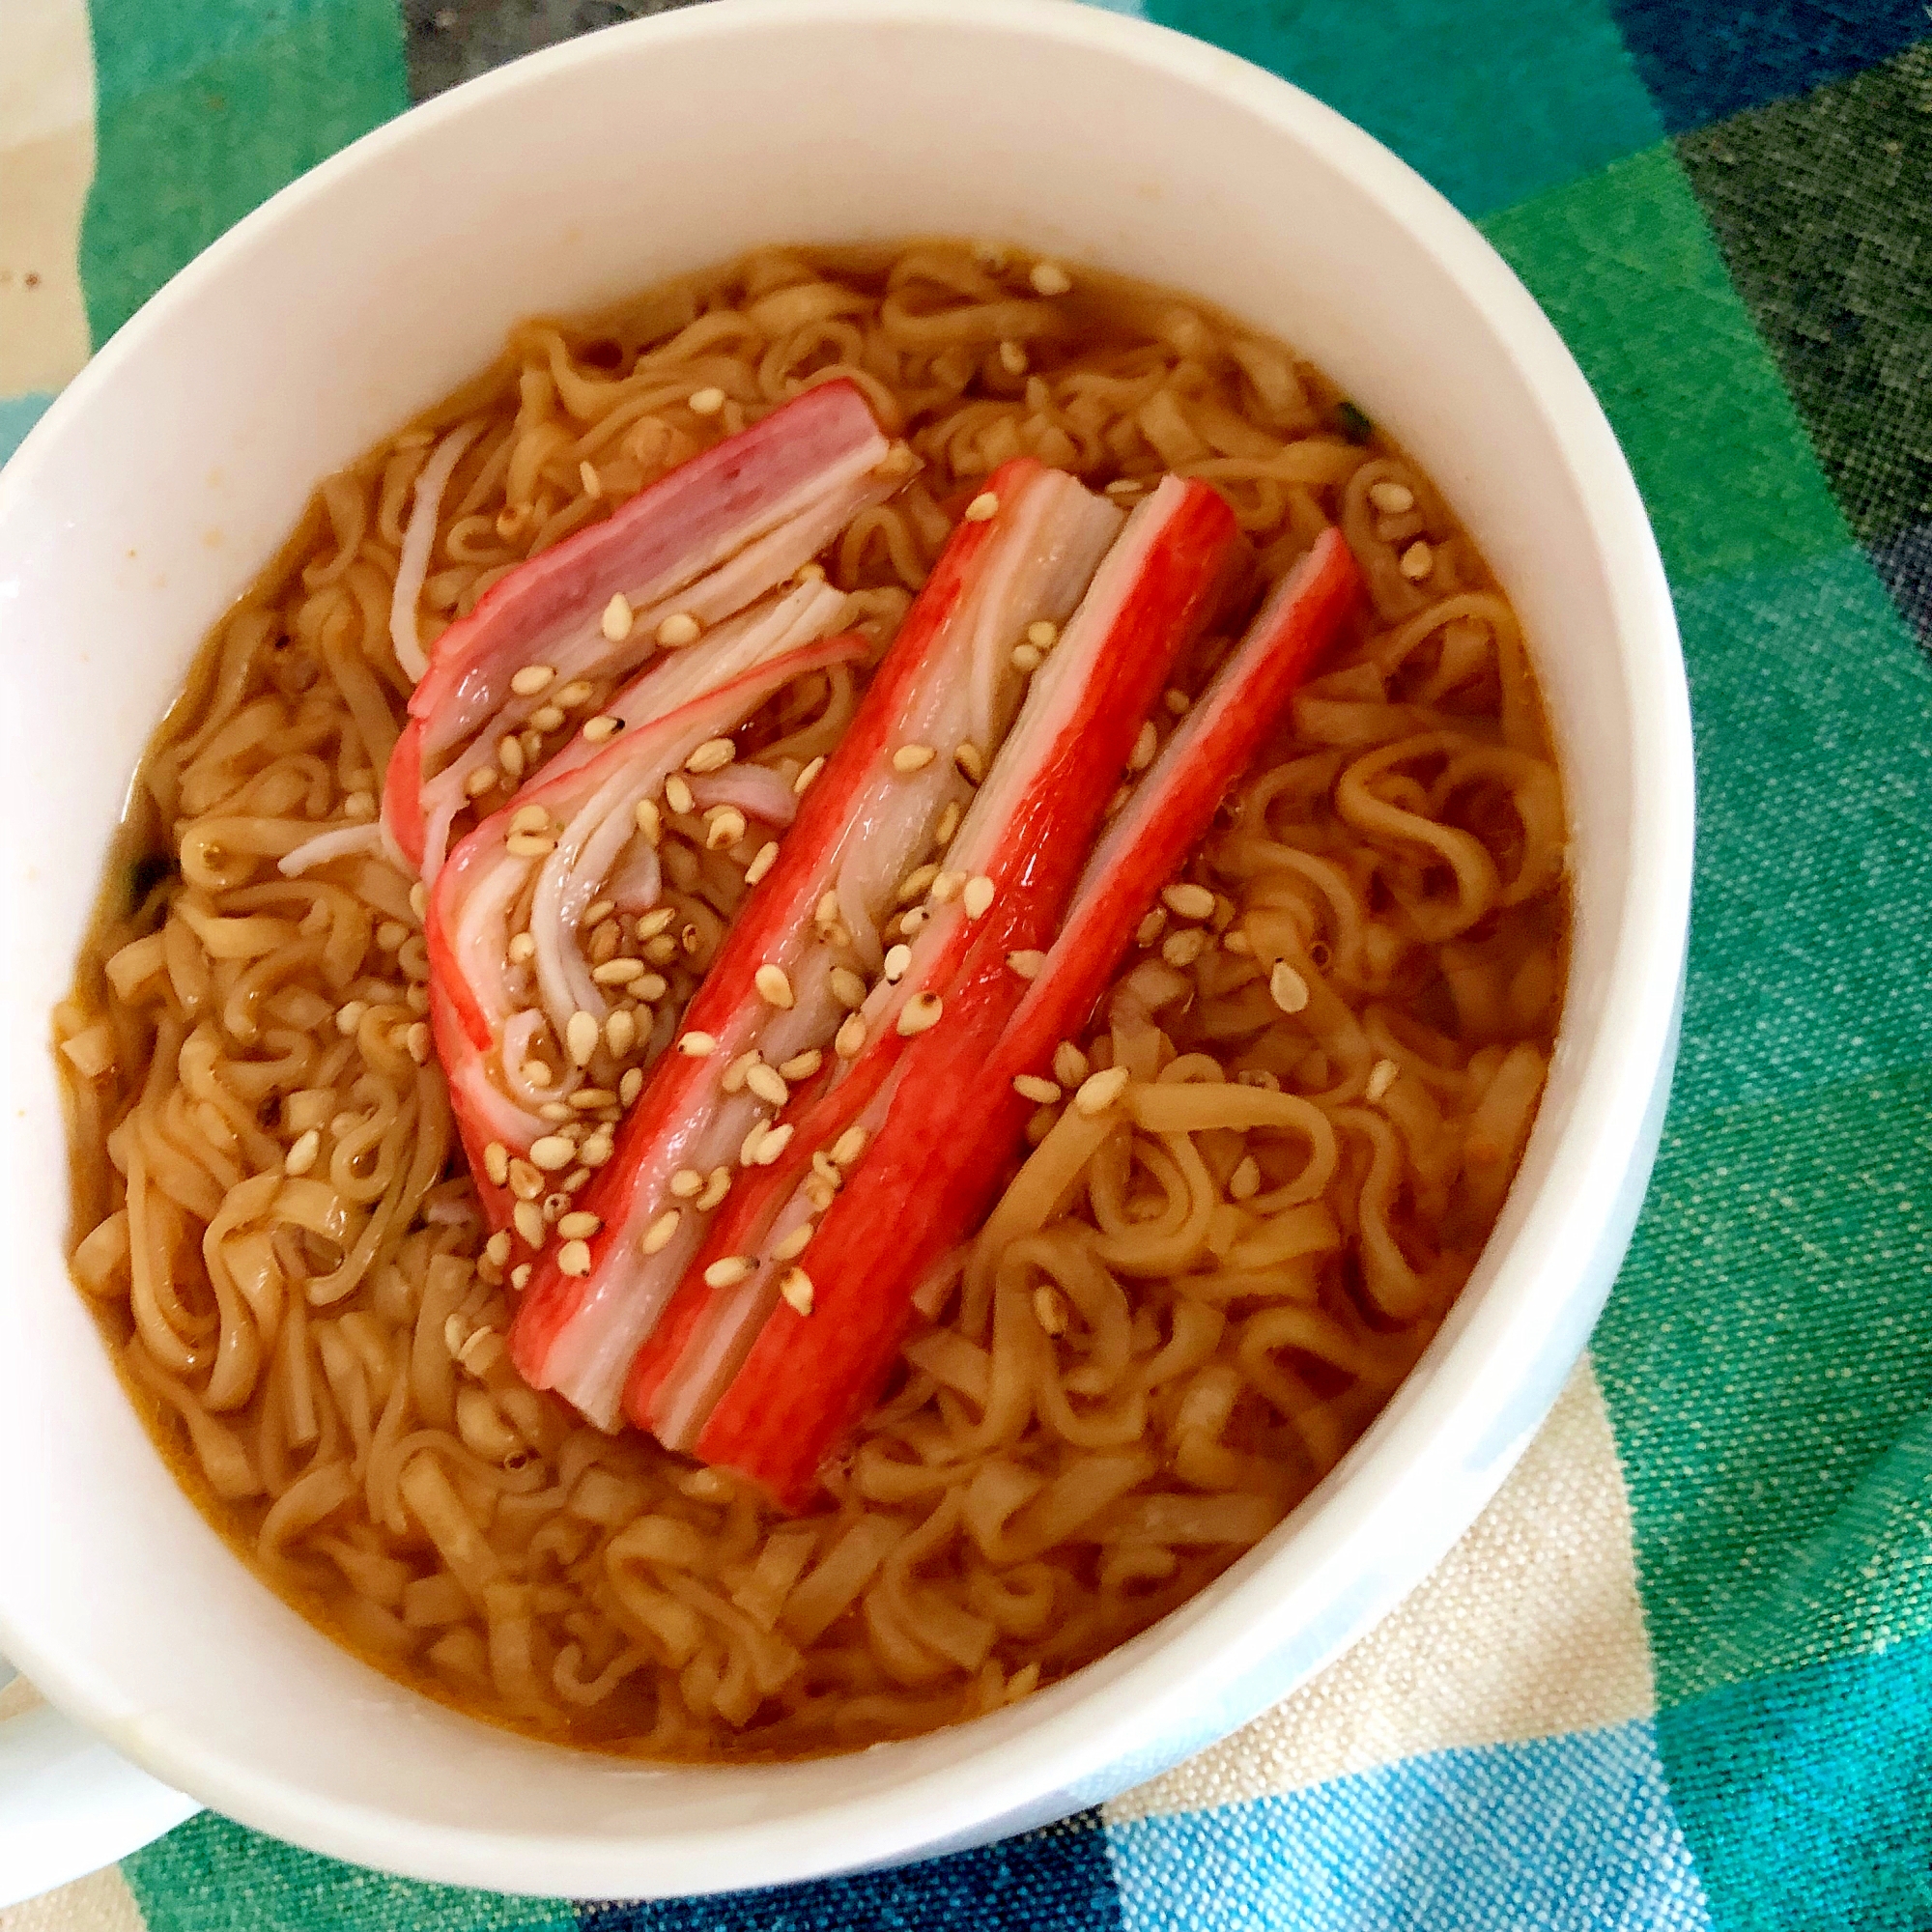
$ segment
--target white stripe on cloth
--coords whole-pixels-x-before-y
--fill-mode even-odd
[[[1628,1502],[1602,1397],[1587,1358],[1574,1373],[1541,1433],[1483,1516],[1430,1578],[1384,1622],[1315,1680],[1233,1737],[1106,1805],[1110,1824],[1284,1794],[1343,1776],[1453,1747],[1514,1743],[1648,1718],[1655,1709],[1654,1681],[1635,1586]]]

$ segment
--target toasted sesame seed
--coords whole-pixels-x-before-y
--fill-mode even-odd
[[[745,878],[747,885],[754,886],[768,874],[778,858],[780,849],[778,841],[770,840],[761,846],[746,869]]]
[[[569,1140],[560,1135],[544,1136],[533,1143],[529,1151],[529,1158],[538,1169],[545,1172],[557,1172],[569,1165],[576,1156],[576,1148]]]
[[[565,1043],[572,1062],[579,1067],[586,1066],[597,1049],[603,1033],[595,1016],[586,1010],[579,1009],[571,1014],[565,1029]]]
[[[535,1201],[543,1192],[543,1177],[529,1161],[517,1156],[510,1161],[508,1169],[508,1185],[519,1200]]]
[[[743,838],[747,829],[747,821],[743,812],[733,805],[720,805],[710,809],[705,815],[705,848],[711,851],[724,850]]]
[[[895,1029],[900,1036],[909,1037],[924,1033],[937,1024],[943,1013],[943,1003],[939,995],[926,990],[911,995],[900,1009]]]
[[[705,740],[695,749],[685,761],[685,769],[691,773],[701,774],[717,771],[731,763],[736,758],[736,745],[730,738],[722,736]]]
[[[837,1195],[836,1186],[821,1175],[815,1172],[806,1179],[803,1189],[807,1199],[815,1210],[822,1213],[830,1208]]]
[[[990,492],[982,492],[972,499],[963,511],[963,520],[970,523],[979,523],[990,521],[998,514],[1000,503],[997,494]]]
[[[606,742],[622,728],[622,721],[609,714],[597,714],[586,721],[582,728],[583,739],[592,744],[601,744]]]
[[[1269,989],[1273,1001],[1285,1013],[1300,1012],[1308,1004],[1310,995],[1307,982],[1295,969],[1285,960],[1276,962],[1270,975]]]
[[[1399,561],[1399,567],[1403,576],[1412,582],[1419,582],[1430,577],[1434,563],[1433,550],[1426,540],[1418,539],[1403,552]]]
[[[988,875],[976,875],[966,882],[961,895],[962,904],[969,918],[978,919],[989,909],[995,895],[995,883]]]
[[[793,782],[794,795],[803,795],[824,768],[825,757],[821,755],[812,759],[802,769]]]
[[[678,949],[676,940],[668,933],[661,933],[644,943],[642,950],[646,959],[656,966],[668,965],[675,958]]]
[[[795,1129],[791,1123],[764,1128],[753,1151],[742,1159],[744,1165],[769,1166],[777,1161],[793,1136]]]
[[[465,781],[465,790],[468,797],[476,798],[494,788],[498,781],[498,775],[492,767],[478,766],[469,772]]]
[[[864,1048],[867,1037],[867,1028],[857,1012],[852,1012],[843,1022],[835,1037],[835,1051],[839,1058],[850,1060],[856,1058]]]
[[[723,408],[726,399],[724,389],[716,386],[707,386],[693,392],[688,401],[688,406],[694,413],[702,416],[717,414]]]
[[[1185,693],[1176,689],[1169,689],[1164,695],[1164,703],[1170,714],[1178,719],[1185,715],[1191,708],[1192,700]]]
[[[1167,916],[1163,908],[1155,907],[1143,918],[1136,929],[1136,943],[1142,947],[1151,946],[1166,929]]]
[[[586,1168],[600,1167],[608,1163],[615,1149],[608,1129],[600,1129],[585,1140],[579,1151],[579,1157]]]
[[[684,647],[696,642],[701,634],[702,626],[694,613],[678,612],[666,617],[658,626],[655,634],[656,641],[662,646],[672,648]]]
[[[883,976],[888,983],[896,983],[904,975],[911,963],[911,952],[909,947],[901,943],[894,946],[885,954],[883,965]]]
[[[575,1118],[571,1107],[563,1102],[554,1101],[545,1103],[537,1109],[539,1117],[546,1121],[558,1123],[569,1122]]]
[[[1128,770],[1135,772],[1143,771],[1151,763],[1158,748],[1157,730],[1151,720],[1142,725],[1128,759]]]
[[[675,917],[675,908],[670,906],[661,906],[639,916],[635,923],[635,929],[638,939],[644,942],[663,933]]]
[[[745,1077],[745,1086],[753,1095],[781,1108],[789,1100],[789,1091],[784,1079],[776,1068],[760,1063],[749,1069]]]
[[[1397,482],[1385,480],[1372,485],[1367,494],[1370,502],[1378,510],[1389,515],[1399,516],[1412,510],[1415,500],[1413,494],[1407,487]]]
[[[942,813],[935,830],[934,840],[942,848],[951,842],[956,833],[963,814],[959,802],[955,800],[949,803]]]
[[[702,1058],[711,1056],[716,1050],[718,1042],[713,1035],[700,1031],[691,1031],[682,1035],[677,1041],[678,1052],[688,1057]]]
[[[998,346],[998,355],[1002,368],[1009,375],[1017,376],[1026,373],[1028,366],[1027,351],[1019,342],[1005,339]]]
[[[1167,908],[1179,918],[1199,921],[1210,918],[1215,908],[1214,895],[1209,889],[1192,882],[1179,882],[1169,886],[1162,891],[1161,897]]]
[[[626,1009],[618,1009],[610,1014],[605,1024],[604,1037],[610,1051],[614,1058],[622,1059],[628,1056],[635,1046],[638,1034],[638,1024],[635,1014]]]
[[[526,1288],[533,1271],[531,1264],[524,1263],[511,1269],[510,1281],[513,1288],[520,1292]]]
[[[781,967],[773,962],[767,961],[759,966],[754,975],[754,984],[759,995],[767,1004],[781,1009],[790,1009],[794,1004],[794,996],[789,978]]]
[[[1023,672],[1030,673],[1037,668],[1042,661],[1041,655],[1037,649],[1029,643],[1023,643],[1014,647],[1010,655],[1011,664]]]
[[[985,758],[979,747],[970,741],[963,741],[954,748],[953,760],[955,767],[968,781],[976,786],[982,781],[985,771]]]
[[[619,1080],[618,1094],[619,1105],[627,1108],[633,1105],[642,1091],[644,1076],[642,1069],[634,1067],[625,1071]]]
[[[1063,1089],[1053,1081],[1037,1075],[1023,1074],[1015,1077],[1012,1083],[1014,1091],[1022,1097],[1038,1104],[1054,1104],[1062,1098]]]
[[[647,1255],[656,1254],[668,1244],[677,1232],[681,1219],[679,1210],[673,1208],[666,1210],[652,1221],[640,1240],[641,1251]]]
[[[512,964],[526,963],[535,956],[536,943],[532,934],[526,931],[513,935],[507,949],[507,955]]]
[[[1366,1084],[1365,1095],[1370,1104],[1378,1103],[1383,1099],[1397,1081],[1400,1071],[1399,1064],[1387,1058],[1378,1061],[1372,1068]]]
[[[782,1298],[801,1316],[810,1316],[813,1308],[813,1286],[810,1276],[802,1267],[791,1267],[781,1281],[779,1291]]]
[[[893,754],[892,762],[895,769],[903,774],[914,773],[932,763],[937,754],[933,748],[920,744],[907,744],[898,748]]]
[[[554,678],[555,672],[553,667],[533,664],[519,668],[512,676],[510,683],[512,692],[521,696],[532,696],[543,691]]]
[[[487,1176],[491,1182],[499,1187],[507,1183],[510,1158],[504,1143],[494,1141],[487,1145],[484,1151],[484,1163]]]
[[[546,834],[511,832],[505,838],[505,849],[511,856],[529,859],[544,858],[555,850],[555,840]]]
[[[486,1242],[484,1251],[487,1258],[500,1266],[508,1263],[512,1252],[512,1241],[508,1231],[500,1230],[492,1235]]]
[[[617,643],[628,638],[634,624],[634,611],[626,596],[620,591],[612,595],[603,611],[601,623],[602,633],[607,641]]]
[[[305,1175],[313,1169],[319,1156],[321,1142],[320,1129],[311,1126],[298,1136],[287,1151],[284,1160],[284,1173],[295,1178]]]
[[[1044,952],[1033,949],[1026,949],[1009,952],[1007,957],[1007,964],[1009,969],[1024,980],[1031,980],[1037,978],[1046,962],[1046,955]]]
[[[601,1218],[594,1213],[582,1210],[576,1210],[562,1215],[557,1224],[558,1233],[568,1238],[586,1239],[598,1234],[602,1227]]]
[[[693,810],[695,802],[689,784],[680,774],[673,773],[667,780],[665,789],[666,802],[673,811],[679,814],[688,814]]]
[[[637,801],[634,815],[637,828],[650,845],[655,846],[659,843],[662,832],[662,816],[660,809],[655,800],[647,798]]]
[[[1116,1104],[1129,1084],[1129,1073],[1125,1067],[1113,1067],[1090,1075],[1080,1086],[1074,1094],[1074,1104],[1081,1113],[1090,1116],[1097,1116]]]
[[[1193,965],[1208,949],[1210,943],[1209,935],[1197,926],[1171,933],[1162,946],[1162,956],[1168,965],[1183,969]]]
[[[956,897],[966,882],[966,874],[960,871],[938,870],[933,878],[929,890],[930,897],[937,902],[946,903]]]
[[[514,1207],[512,1216],[516,1232],[529,1247],[540,1249],[548,1238],[548,1227],[540,1208],[533,1200],[519,1200]]]
[[[713,1169],[707,1179],[703,1192],[698,1196],[695,1204],[696,1210],[702,1212],[711,1212],[726,1198],[732,1183],[732,1175],[728,1167],[722,1165]]]
[[[928,863],[916,867],[901,884],[895,896],[898,905],[907,905],[924,895],[939,875],[940,867],[935,864]]]
[[[647,971],[630,983],[628,990],[632,997],[641,1001],[652,1001],[662,998],[668,989],[668,982],[660,974]]]
[[[1069,292],[1072,286],[1071,278],[1062,267],[1050,261],[1041,261],[1035,264],[1029,274],[1030,283],[1036,292],[1044,297],[1057,297]]]
[[[502,771],[512,778],[521,777],[525,766],[525,754],[519,739],[513,734],[506,734],[497,741],[497,761]]]
[[[860,1158],[868,1144],[869,1136],[864,1126],[854,1125],[847,1128],[833,1145],[829,1151],[830,1159],[836,1167],[843,1169],[850,1166]]]
[[[812,1223],[803,1222],[773,1248],[772,1259],[779,1261],[789,1261],[794,1259],[809,1246],[814,1231]]]
[[[645,971],[643,962],[631,958],[612,958],[593,968],[591,974],[592,980],[601,985],[621,985],[637,980]]]
[[[1077,1088],[1087,1079],[1091,1070],[1091,1063],[1081,1049],[1071,1041],[1063,1040],[1055,1050],[1053,1065],[1056,1078],[1066,1088]]]

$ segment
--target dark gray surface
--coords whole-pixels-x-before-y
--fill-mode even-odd
[[[696,0],[403,0],[411,97],[418,101],[526,53],[602,27],[696,4]]]

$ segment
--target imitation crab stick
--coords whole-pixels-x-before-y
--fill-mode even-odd
[[[978,1132],[977,1122],[954,1112],[1027,988],[1026,964],[1050,942],[1147,713],[1177,658],[1217,613],[1244,550],[1227,506],[1208,486],[1170,478],[1139,508],[1035,680],[1025,706],[930,887],[923,922],[858,1011],[864,1040],[774,1131],[789,1136],[770,1173],[748,1177],[721,1211],[668,1320],[641,1351],[627,1387],[627,1412],[671,1445],[713,1457],[714,1406],[732,1407],[738,1379],[758,1357],[774,1322],[797,1323],[810,1304],[825,1237],[838,1251],[837,1191],[849,1171],[895,1176],[912,1189],[922,1169],[944,1170],[941,1143]],[[875,1243],[890,1246],[895,1189],[885,1188]]]
[[[1046,1074],[1055,1044],[1084,1027],[1138,924],[1280,716],[1288,696],[1354,604],[1360,579],[1345,541],[1331,529],[1278,587],[1203,699],[1187,716],[1088,862],[1057,937],[1036,936],[1046,956],[1017,1003],[1003,997],[995,951],[1009,935],[989,933],[969,965],[956,1026],[937,1028],[908,1055],[877,1129],[799,1256],[793,1292],[770,1306],[747,1353],[690,1444],[702,1459],[751,1476],[786,1506],[803,1507],[816,1491],[819,1470],[873,1402],[905,1335],[917,1284],[987,1210],[1034,1104],[1013,1091],[1016,1076]]]
[[[640,1058],[662,1042],[638,996],[651,991],[653,977],[639,960],[591,963],[579,942],[591,907],[637,916],[656,905],[661,890],[653,806],[639,811],[701,747],[722,740],[793,678],[864,656],[872,644],[857,633],[828,639],[846,600],[822,581],[810,580],[719,627],[702,652],[683,653],[647,672],[611,705],[601,745],[582,737],[512,802],[466,837],[437,877],[426,916],[432,1031],[462,1136],[492,1225],[512,1225],[532,1253],[548,1239],[548,1224],[518,1213],[506,1183],[522,1180],[525,1199],[544,1191],[530,1180],[555,1149],[531,1164],[539,1142],[562,1143],[553,1110],[579,1102],[587,1068],[620,1001],[627,1013],[612,1061]],[[533,1046],[545,1033],[563,1050],[558,1068],[544,1061],[541,1086],[526,1069]],[[582,1122],[594,1128],[614,1096],[609,1095]],[[763,773],[789,804],[789,790],[778,773]]]
[[[596,1421],[614,1424],[626,1371],[693,1257],[735,1166],[742,1185],[783,1151],[783,1132],[767,1130],[772,1109],[790,1099],[790,1082],[818,1083],[853,1045],[851,1010],[883,969],[905,878],[960,827],[990,751],[1004,738],[1028,681],[1012,653],[1031,626],[1055,630],[1075,607],[1123,519],[1116,507],[1029,458],[998,469],[960,524],[910,611],[844,737],[810,784],[775,865],[741,912],[683,1020],[680,1049],[663,1056],[618,1138],[614,1158],[582,1199],[599,1223],[581,1275],[547,1256],[529,1284],[511,1334],[512,1356],[527,1379],[564,1394]]]
[[[397,849],[430,881],[445,858],[453,825],[466,810],[492,810],[545,752],[544,737],[563,723],[559,694],[579,684],[585,698],[626,677],[662,646],[684,645],[774,589],[828,546],[860,511],[890,497],[917,466],[882,435],[862,393],[847,381],[817,385],[753,425],[676,468],[602,521],[513,570],[438,639],[386,770],[383,821]]]

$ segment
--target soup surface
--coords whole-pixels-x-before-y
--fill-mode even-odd
[[[108,1333],[131,1396],[205,1515],[277,1592],[380,1669],[461,1710],[541,1738],[652,1757],[743,1760],[855,1747],[984,1713],[1079,1666],[1174,1608],[1265,1534],[1333,1465],[1418,1357],[1488,1239],[1532,1122],[1560,1011],[1567,909],[1560,786],[1516,618],[1445,502],[1363,413],[1282,346],[1184,298],[984,246],[922,242],[892,249],[768,249],[589,318],[524,324],[492,368],[323,485],[278,557],[214,631],[149,753],[96,930],[55,1026],[72,1107],[78,1279]],[[371,822],[412,684],[393,649],[390,606],[418,476],[455,446],[417,609],[426,646],[504,575],[830,375],[849,376],[922,468],[820,555],[870,654],[796,678],[739,733],[738,757],[790,774],[837,745],[882,649],[979,485],[1004,460],[1029,453],[1128,504],[1165,472],[1207,479],[1226,497],[1269,581],[1339,525],[1367,594],[1122,959],[1090,1027],[1062,1043],[1016,1165],[985,1225],[931,1283],[894,1378],[803,1515],[630,1429],[610,1435],[519,1378],[504,1343],[520,1291],[484,1223],[427,1034],[429,962],[413,876],[358,839],[291,878],[277,862],[313,838]],[[745,895],[763,835],[675,812],[663,828],[663,923],[644,947],[664,990],[639,1024],[661,1053]],[[1129,781],[1186,713],[1230,644],[1224,633],[1190,650],[1136,746]],[[1122,1103],[1090,1114],[1065,1097],[1107,1068],[1171,1092],[1146,1127]]]

